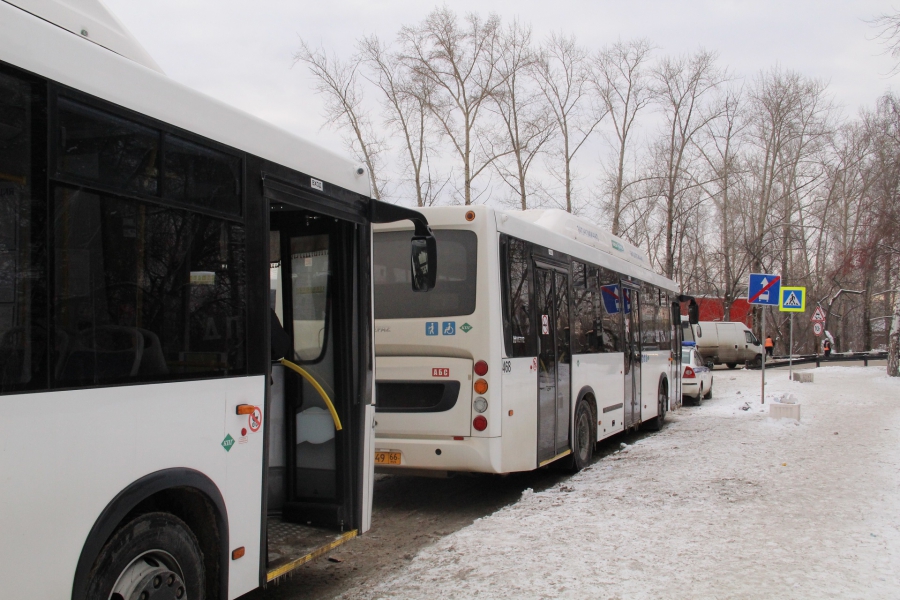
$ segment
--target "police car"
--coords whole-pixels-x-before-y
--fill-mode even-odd
[[[712,398],[713,384],[713,377],[712,370],[707,366],[694,341],[683,341],[682,346],[682,363],[683,367],[682,380],[682,393],[683,399],[691,398],[698,404],[704,399]]]

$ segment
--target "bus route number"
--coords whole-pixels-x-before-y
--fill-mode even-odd
[[[511,373],[512,368],[511,365],[511,361],[509,360],[504,360],[502,363],[502,372],[505,373]]]

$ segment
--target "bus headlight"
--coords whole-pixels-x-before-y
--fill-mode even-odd
[[[476,412],[480,413],[484,413],[488,407],[488,403],[486,399],[482,397],[477,397],[473,403],[473,407]]]

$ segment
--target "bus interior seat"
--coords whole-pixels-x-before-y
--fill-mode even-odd
[[[26,331],[24,327],[16,327],[5,332],[0,340],[0,386],[6,386],[15,385],[27,382],[29,374],[25,372],[26,366],[25,356],[27,344],[26,339]]]
[[[144,340],[143,354],[140,360],[140,364],[138,374],[142,376],[148,376],[167,375],[169,371],[161,345],[159,338],[154,332],[145,329],[139,328],[137,330],[143,336]]]
[[[81,332],[74,336],[74,341],[66,353],[57,377],[62,381],[78,381],[104,379],[116,379],[138,375],[144,348],[144,337],[137,328],[108,325],[98,327]]]

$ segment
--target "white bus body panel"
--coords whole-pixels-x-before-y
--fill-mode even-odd
[[[263,431],[240,436],[248,417],[235,415],[235,405],[245,403],[263,407],[264,377],[244,377],[0,396],[0,410],[4,415],[4,435],[0,437],[0,525],[5,543],[0,546],[4,598],[70,598],[76,565],[89,532],[106,506],[125,488],[146,475],[168,468],[191,468],[204,474],[218,487],[226,504],[231,548],[245,546],[247,553],[242,559],[229,562],[229,598],[234,598],[258,587]],[[221,445],[227,433],[235,440],[229,452]]]
[[[455,405],[448,410],[439,412],[380,412],[377,419],[376,436],[383,432],[389,432],[393,436],[469,436],[471,432],[472,404],[472,360],[442,357],[381,357],[376,359],[376,368],[378,375],[378,381],[392,381],[442,383],[455,381],[459,383],[459,392]],[[448,376],[433,376],[433,368],[446,369],[450,372]]]
[[[537,423],[538,393],[538,371],[537,358],[533,357],[503,359],[503,368],[501,388],[503,425],[502,452],[502,472],[527,471],[538,467],[537,453],[538,425]]]
[[[573,355],[574,366],[572,373],[572,391],[575,399],[583,388],[588,387],[593,390],[597,406],[597,442],[624,430],[624,353],[598,353]],[[573,411],[573,427],[574,425],[574,409]]]

